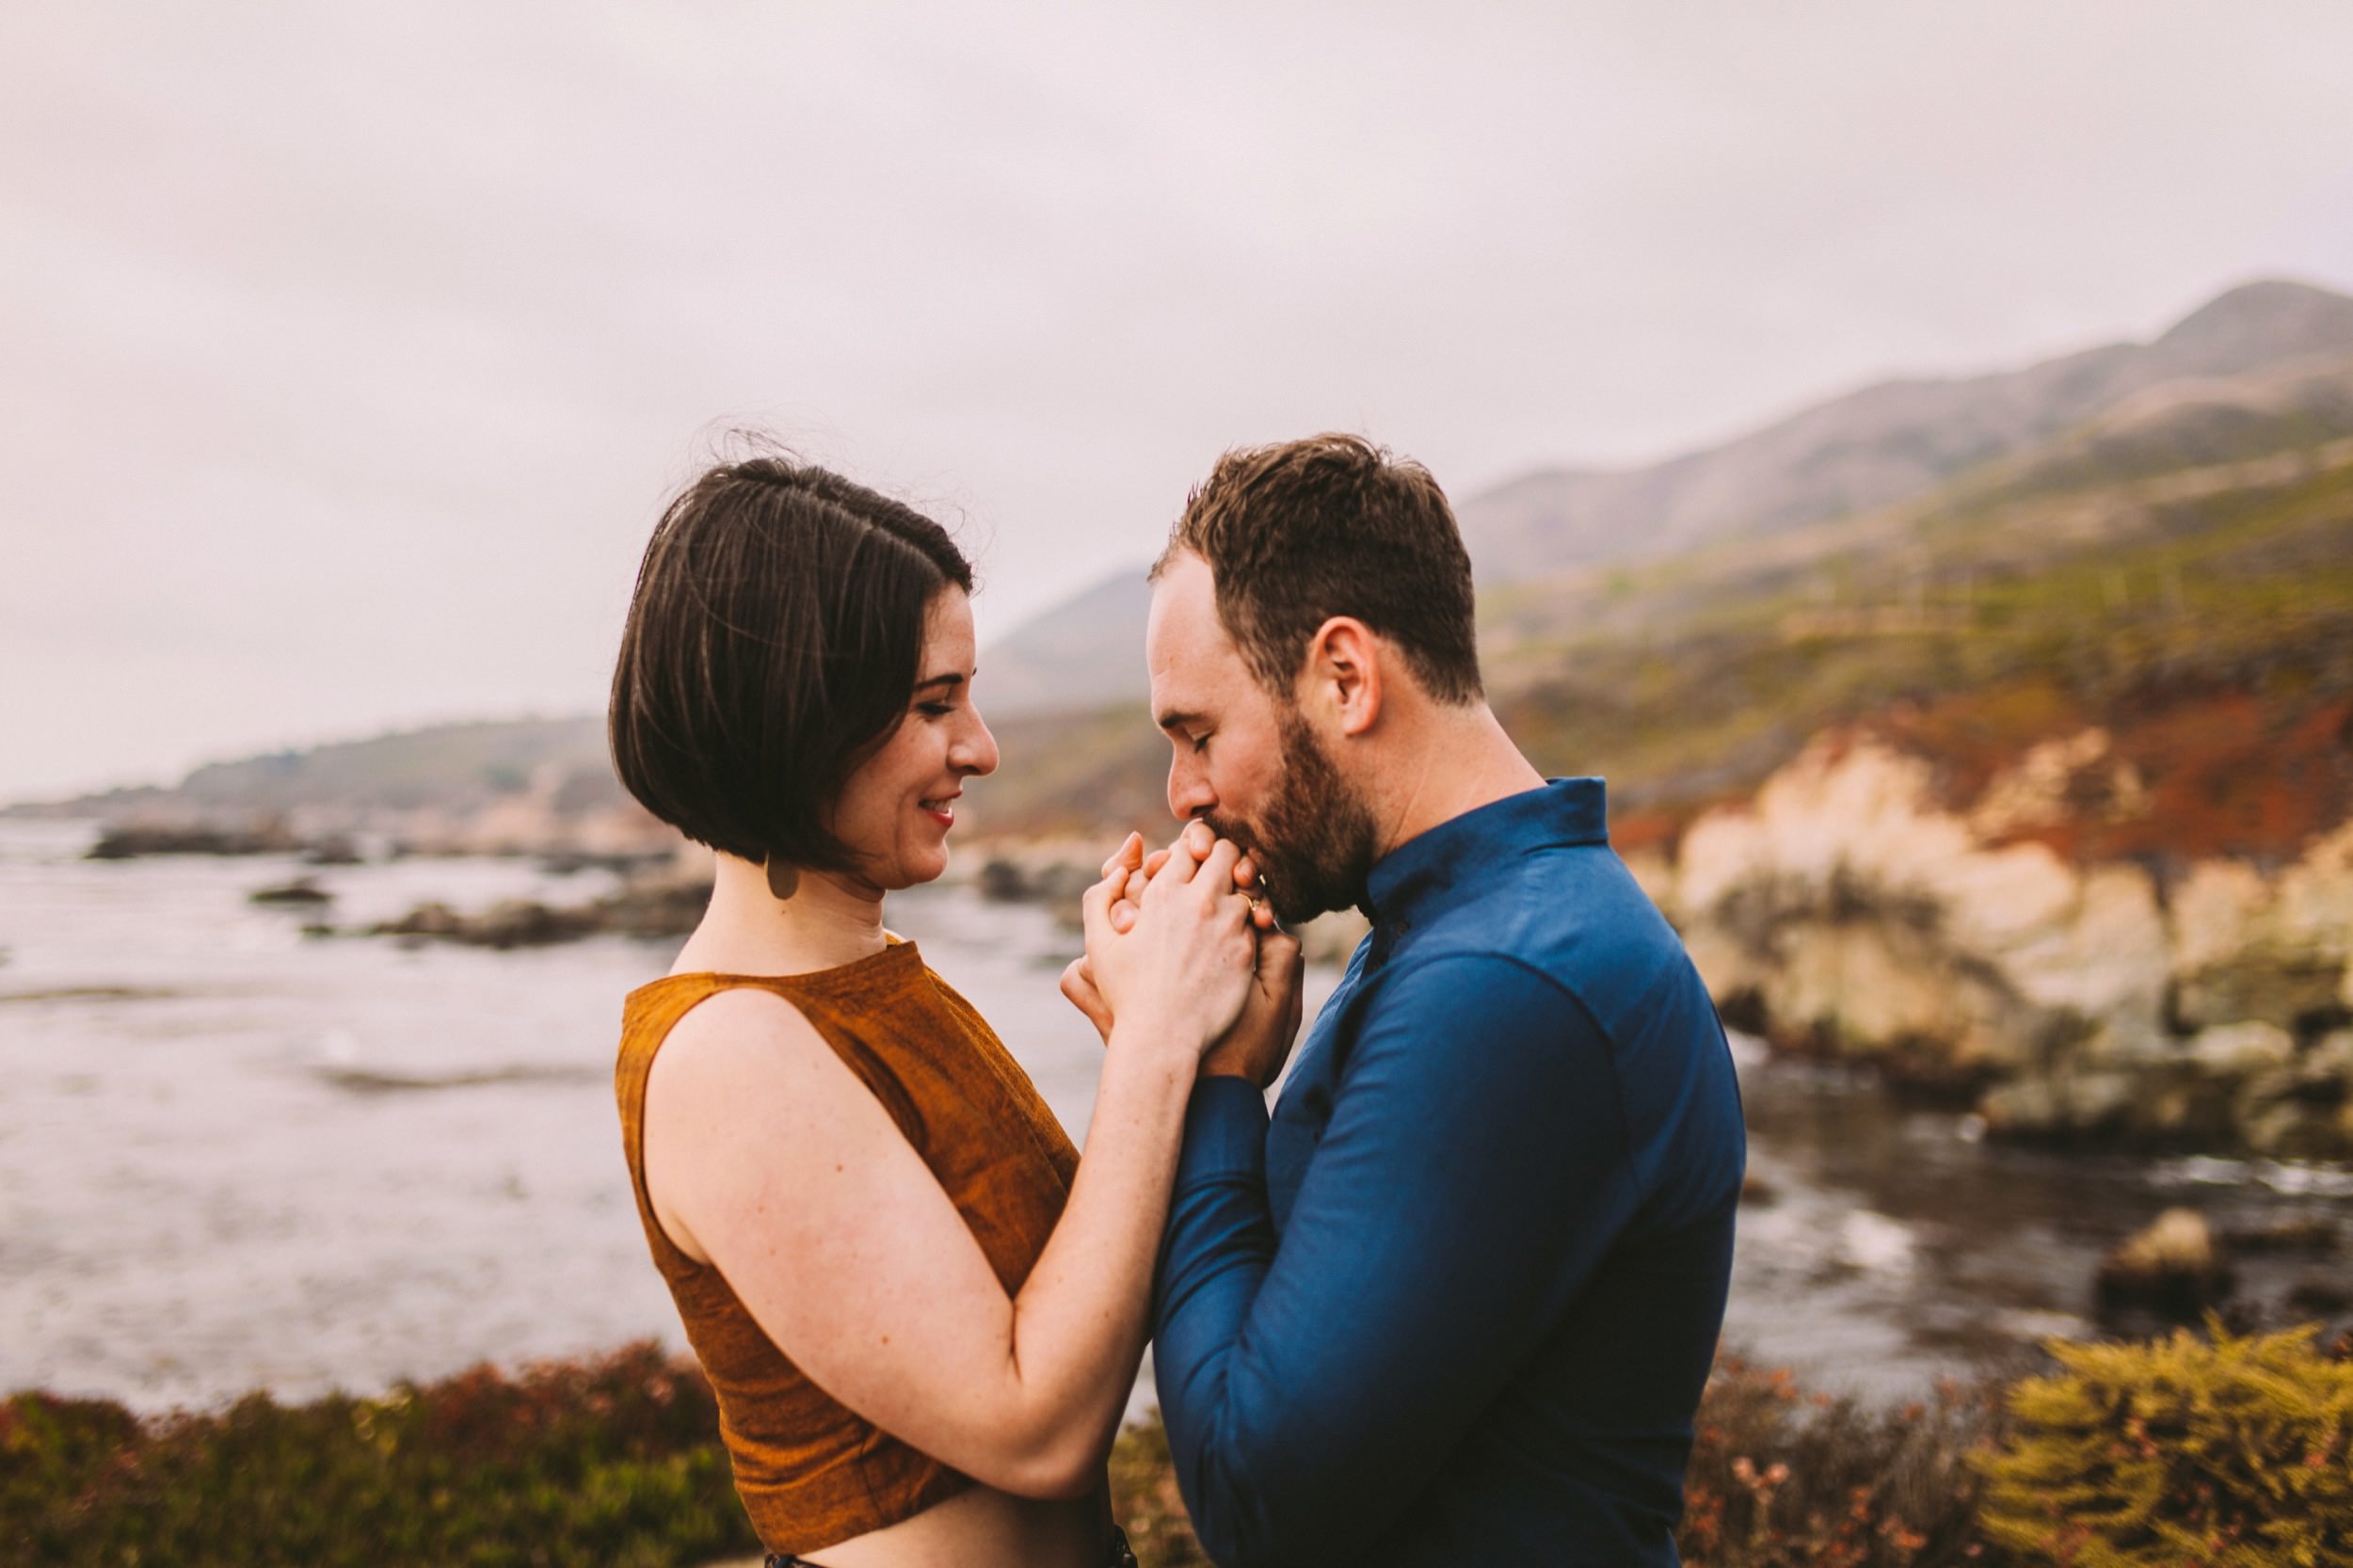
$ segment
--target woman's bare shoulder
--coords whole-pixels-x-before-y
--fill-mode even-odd
[[[779,1052],[789,1056],[808,1047],[824,1048],[818,1031],[793,999],[772,986],[735,984],[717,989],[693,1005],[671,1025],[652,1070],[670,1082],[775,1062]]]

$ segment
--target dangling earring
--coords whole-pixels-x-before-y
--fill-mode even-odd
[[[780,902],[789,901],[796,894],[800,874],[797,867],[772,855],[764,863],[767,885],[773,896]]]

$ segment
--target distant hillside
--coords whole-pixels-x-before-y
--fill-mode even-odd
[[[1482,595],[1482,639],[1492,695],[1512,731],[1548,772],[1602,772],[1611,778],[1622,842],[1669,838],[1707,804],[1741,796],[1823,732],[1871,723],[1940,761],[1947,787],[1962,799],[2032,745],[2101,727],[2159,812],[2092,802],[2066,828],[2070,852],[2094,856],[2283,856],[2353,809],[2353,354],[2242,376],[2183,381],[2140,395],[2041,446],[1980,467],[1930,494],[1876,512],[1665,557],[1574,568]],[[1034,830],[1158,823],[1165,747],[1136,705],[1064,718],[1037,714],[999,726],[1006,765],[978,794],[991,826]]]
[[[1673,555],[1720,541],[1776,535],[1898,505],[1971,471],[2043,447],[2087,424],[2149,405],[2202,398],[2202,384],[2278,372],[2353,348],[2353,298],[2298,283],[2265,280],[2228,291],[2150,344],[2104,345],[2012,372],[1974,377],[1890,381],[1830,401],[1722,445],[1644,468],[1618,471],[1544,470],[1457,502],[1481,595],[1584,566]],[[995,712],[1015,718],[1143,699],[1142,625],[1147,598],[1141,563],[1029,622],[990,649],[984,696]],[[2233,438],[2217,425],[2203,432],[2225,448]],[[2161,462],[2197,454],[2164,451]]]
[[[119,790],[68,800],[9,807],[8,814],[90,817],[116,824],[278,824],[304,838],[372,832],[425,850],[501,850],[636,853],[660,851],[677,839],[630,801],[612,772],[600,716],[454,724],[210,764],[197,769],[176,787]]]
[[[459,810],[478,808],[524,791],[554,770],[572,802],[584,808],[616,804],[622,797],[606,759],[602,720],[585,717],[465,722],[200,765],[175,787],[118,790],[15,810],[108,815],[174,804],[195,809],[231,808],[251,812],[282,812],[303,808],[336,807],[362,810],[408,810],[430,806]]]
[[[1144,627],[1151,595],[1143,563],[1116,573],[1020,627],[983,650],[976,694],[991,718],[1050,712],[1076,712],[1142,697]]]
[[[2233,376],[2331,350],[2353,349],[2353,298],[2296,283],[2266,280],[2233,289],[2185,318],[2151,344],[2108,344],[1997,376],[1888,381],[1828,402],[1722,445],[1645,468],[1613,472],[1560,470],[1534,473],[1465,503],[1462,522],[1481,582],[1500,584],[1586,563],[1672,554],[1715,540],[1776,533],[1893,504],[1977,466],[2030,449],[2149,389],[2182,379]]]

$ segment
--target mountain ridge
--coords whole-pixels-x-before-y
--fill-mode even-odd
[[[1776,534],[1886,507],[1922,494],[1972,469],[2017,454],[2169,383],[2227,377],[2353,347],[2353,297],[2297,280],[2258,280],[2225,290],[2148,342],[2099,344],[2002,372],[1882,379],[1778,417],[1726,440],[1648,464],[1618,469],[1538,468],[1461,500],[1456,510],[1481,594],[1579,566],[1671,555],[1734,537]],[[988,649],[990,702],[1009,718],[1143,697],[1142,624],[1148,595],[1142,565],[1104,579],[1011,631]]]

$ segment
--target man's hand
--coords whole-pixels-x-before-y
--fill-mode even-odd
[[[1263,1090],[1274,1083],[1291,1050],[1303,1020],[1304,955],[1300,942],[1287,932],[1273,930],[1260,933],[1253,984],[1240,1018],[1205,1056],[1201,1068],[1203,1076],[1234,1076],[1247,1079]]]

